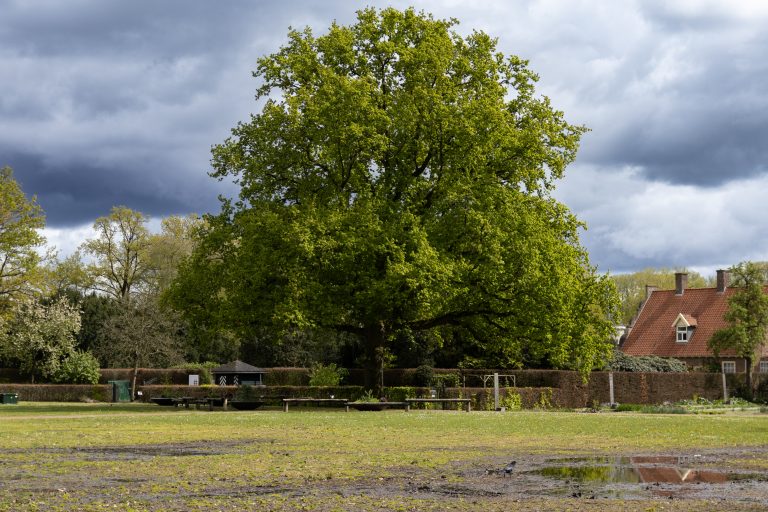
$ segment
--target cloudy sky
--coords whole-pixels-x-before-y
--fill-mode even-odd
[[[253,98],[257,83],[250,75],[259,56],[276,51],[286,40],[287,28],[310,26],[320,34],[333,22],[352,23],[357,5],[406,7],[412,5],[442,18],[457,17],[461,34],[478,28],[498,38],[500,50],[526,58],[540,77],[539,88],[570,121],[590,127],[577,160],[555,193],[589,226],[582,239],[599,269],[616,273],[647,267],[686,267],[706,273],[745,260],[768,260],[768,1],[679,0],[669,1],[547,0],[388,2],[311,1],[97,0],[0,0],[0,165],[10,165],[27,193],[36,194],[47,215],[47,239],[66,255],[88,234],[89,225],[115,205],[125,205],[159,218],[165,215],[219,211],[217,196],[234,192],[208,176],[210,146],[222,142],[236,123],[259,109]]]

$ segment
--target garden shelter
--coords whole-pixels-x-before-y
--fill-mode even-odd
[[[264,385],[264,370],[238,360],[236,360],[220,366],[211,370],[216,384],[224,386],[227,385],[249,385],[260,386]]]

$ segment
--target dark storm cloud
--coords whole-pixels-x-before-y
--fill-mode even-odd
[[[152,216],[159,216],[175,212],[183,213],[196,210],[190,207],[192,190],[185,190],[184,183],[172,188],[162,185],[162,169],[142,168],[122,168],[112,163],[109,167],[97,166],[84,161],[73,161],[64,166],[48,163],[37,154],[9,154],[7,164],[16,169],[34,169],[35,173],[25,173],[17,177],[24,190],[35,192],[49,219],[54,215],[57,221],[53,225],[75,225],[92,222],[95,216],[106,215],[113,206],[126,205]],[[209,211],[216,208],[215,193],[206,204],[197,203],[197,211]],[[211,188],[216,189],[215,184],[211,182]]]
[[[611,166],[627,165],[637,168],[649,180],[713,187],[735,180],[759,176],[767,171],[768,146],[760,141],[768,140],[768,99],[764,85],[768,80],[768,63],[762,56],[768,44],[768,34],[756,24],[708,9],[684,10],[669,8],[676,3],[665,2],[654,7],[652,3],[643,3],[640,11],[647,33],[626,35],[628,39],[636,38],[636,44],[625,53],[620,65],[609,81],[608,95],[602,95],[593,105],[606,113],[604,117],[597,117],[594,129],[600,131],[599,141],[585,146],[583,161]],[[590,84],[599,92],[607,89],[586,78],[581,98],[591,103]],[[612,111],[606,111],[606,105],[614,105]]]
[[[11,165],[28,194],[36,194],[47,215],[49,226],[56,227],[89,223],[115,205],[125,205],[151,215],[218,210],[218,193],[233,191],[207,176],[210,145],[221,142],[235,124],[257,108],[252,98],[257,83],[249,76],[259,56],[277,50],[291,24],[302,26],[316,22],[318,12],[334,4],[294,3],[291,7],[262,2],[115,1],[13,2],[0,0],[0,65],[3,70],[3,93],[0,97],[0,165]],[[323,26],[329,22],[326,16],[321,17]]]

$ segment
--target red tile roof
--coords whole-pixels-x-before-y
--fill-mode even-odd
[[[707,345],[708,341],[716,331],[727,325],[723,317],[728,308],[728,298],[737,290],[731,287],[720,293],[715,288],[685,289],[683,295],[676,295],[674,290],[659,290],[653,291],[641,310],[631,330],[621,348],[623,352],[633,356],[654,355],[665,357],[686,358],[713,357]],[[686,319],[692,318],[696,322],[690,324],[696,326],[692,335],[687,342],[677,342],[674,324],[679,314],[683,314]],[[720,352],[724,356],[733,356],[734,352],[730,350]],[[768,355],[768,347],[764,347],[763,356]]]

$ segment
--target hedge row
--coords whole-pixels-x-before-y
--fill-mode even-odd
[[[46,384],[0,384],[0,393],[14,393],[18,394],[19,401],[68,402],[96,401],[103,402],[111,401],[112,393],[112,385],[68,385]]]

